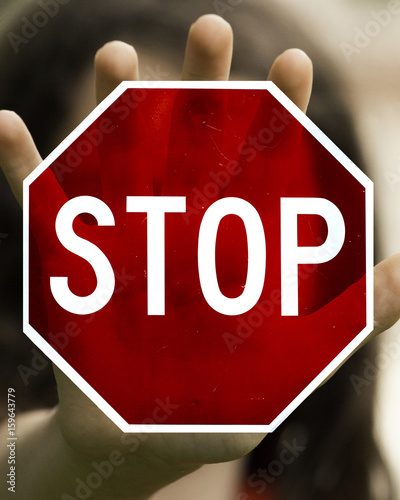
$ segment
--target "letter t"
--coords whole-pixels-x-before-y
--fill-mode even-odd
[[[165,213],[182,213],[186,212],[186,197],[162,196],[127,196],[127,212],[142,212],[147,213],[147,264],[148,292],[148,315],[165,315]]]

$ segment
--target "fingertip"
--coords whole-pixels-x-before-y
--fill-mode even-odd
[[[374,271],[374,306],[375,334],[382,332],[396,323],[400,316],[400,254],[396,254],[384,260],[375,266]]]
[[[4,109],[0,111],[0,157],[5,148],[9,148],[11,144],[18,142],[18,139],[23,132],[25,126],[23,121],[19,115],[13,111]]]
[[[184,66],[182,76],[182,80],[227,80],[229,76],[233,47],[233,32],[230,24],[221,17],[214,14],[207,14],[200,17],[194,22],[189,31],[188,40],[186,49]]]
[[[131,45],[124,42],[115,40],[107,43],[97,51],[94,61],[96,80],[96,87],[97,101],[99,102],[105,98],[118,84],[124,81],[138,80],[138,56],[135,48]]]
[[[28,157],[34,161],[41,160],[33,144],[33,140],[24,122],[20,116],[13,111],[7,110],[0,110],[0,165],[7,176],[9,168],[13,168],[16,159],[22,154],[31,153],[24,157]]]
[[[272,66],[268,79],[274,82],[304,113],[307,108],[311,94],[313,77],[313,65],[311,60],[307,54],[302,50],[297,48],[292,48],[285,51],[277,57]]]
[[[19,203],[22,204],[22,183],[26,176],[35,168],[39,165],[42,160],[37,150],[31,135],[21,117],[12,111],[6,110],[0,110],[0,165]]]
[[[296,48],[289,48],[282,53],[277,57],[276,61],[279,61],[282,66],[287,66],[287,68],[297,72],[298,76],[307,71],[312,71],[312,62],[309,56],[302,49]]]
[[[124,42],[117,40],[108,42],[104,45],[96,52],[95,59],[95,63],[96,69],[109,73],[117,72],[118,74],[122,74],[131,71],[132,67],[133,66],[137,67],[138,59],[137,52],[133,46]]]
[[[193,42],[197,44],[198,50],[211,54],[219,52],[222,48],[229,47],[233,40],[233,32],[230,24],[221,17],[215,14],[205,14],[197,19],[192,25],[189,31],[189,35]]]

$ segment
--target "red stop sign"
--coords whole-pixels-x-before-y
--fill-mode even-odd
[[[156,87],[124,82],[25,180],[25,304],[24,331],[123,431],[189,431],[232,430],[271,431],[350,355],[372,330],[372,183],[271,83],[162,83]]]

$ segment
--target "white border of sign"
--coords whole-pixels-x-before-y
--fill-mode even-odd
[[[205,81],[193,82],[152,82],[123,82],[103,101],[87,117],[24,181],[23,190],[24,213],[23,218],[24,271],[23,278],[24,291],[23,322],[23,329],[25,333],[43,353],[79,387],[123,432],[162,432],[166,433],[187,432],[241,432],[270,433],[279,425],[353,353],[373,330],[373,185],[372,181],[346,156],[336,147],[334,143],[271,82],[218,81],[214,82]],[[130,88],[146,89],[150,88],[227,89],[267,89],[365,188],[366,194],[366,265],[367,287],[367,326],[280,414],[270,424],[262,425],[205,425],[129,424],[86,382],[36,330],[29,325],[29,185],[65,151],[124,91]]]

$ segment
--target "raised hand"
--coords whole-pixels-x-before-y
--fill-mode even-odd
[[[74,473],[84,476],[91,471],[91,461],[108,459],[113,451],[118,450],[124,462],[115,471],[112,481],[105,483],[101,498],[127,497],[133,495],[138,498],[145,498],[159,488],[204,464],[234,459],[250,451],[264,436],[255,434],[215,435],[204,434],[160,435],[124,435],[66,376],[56,369],[57,380],[60,403],[53,413],[46,415],[39,427],[53,430],[58,439],[48,455],[54,461],[59,453],[64,453],[63,463],[73,471],[72,476],[57,472],[57,465],[45,463],[48,470],[43,471],[43,463],[36,463],[34,472],[40,477],[50,470],[54,472],[56,483],[50,486],[52,490],[46,490],[47,484],[35,485],[38,493],[30,498],[48,497],[48,492],[74,491]],[[184,80],[228,80],[232,49],[232,32],[226,22],[215,16],[204,16],[197,21],[190,30],[182,76]],[[0,116],[0,163],[18,200],[22,204],[22,180],[42,161],[30,135],[20,118],[8,111],[1,111]],[[120,42],[111,42],[98,51],[95,59],[97,100],[102,101],[121,80],[138,80],[138,59],[134,48]],[[306,111],[311,90],[312,72],[311,63],[305,54],[298,50],[290,50],[278,57],[271,69],[269,78],[276,83],[301,110]],[[394,258],[381,264],[377,269],[376,292],[376,322],[380,331],[391,325],[399,316],[400,281],[394,272],[398,267],[398,258]],[[173,192],[176,179],[166,177],[164,187],[169,194]],[[132,182],[139,178],[145,183],[147,172],[132,172]],[[153,186],[161,186],[164,175],[160,174]],[[113,181],[112,174],[105,172],[110,185]],[[46,263],[52,260],[44,253]],[[64,196],[60,191],[59,201]]]

